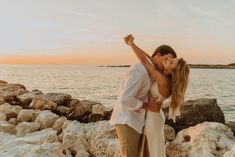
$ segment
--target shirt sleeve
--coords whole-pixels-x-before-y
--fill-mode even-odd
[[[137,95],[139,91],[143,88],[143,84],[145,81],[145,77],[144,73],[136,69],[129,71],[127,78],[126,77],[126,82],[124,86],[122,95],[121,96],[121,103],[127,107],[132,110],[139,110],[143,105],[143,101],[140,100],[136,98]]]

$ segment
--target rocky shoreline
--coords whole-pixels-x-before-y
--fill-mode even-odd
[[[74,99],[71,95],[64,93],[44,93],[37,89],[29,91],[22,84],[13,84],[0,80],[0,156],[9,157],[15,156],[22,157],[115,157],[119,157],[119,143],[114,129],[108,122],[111,116],[112,110],[97,102],[86,100]],[[164,109],[166,120],[165,128],[166,150],[168,157],[235,157],[235,122],[225,122],[224,115],[217,103],[215,99],[199,99],[186,101],[181,109],[181,116],[177,117],[177,123],[167,119],[168,115],[167,109]]]

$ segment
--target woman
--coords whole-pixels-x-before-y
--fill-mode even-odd
[[[151,87],[149,92],[150,94],[150,98],[156,99],[156,101],[162,102],[171,96],[171,100],[170,103],[164,103],[163,107],[169,107],[169,118],[172,118],[175,123],[175,116],[180,115],[180,107],[184,100],[184,95],[188,84],[189,68],[185,61],[181,58],[182,59],[169,59],[162,63],[164,68],[163,74],[158,71],[152,63],[151,59],[145,52],[140,49],[133,49],[136,55],[141,62],[146,68],[148,70],[149,74],[154,81]],[[140,156],[148,157],[166,157],[165,148],[165,141],[164,130],[165,118],[164,114],[161,109],[160,112],[156,113],[149,111],[147,111],[146,117],[146,121],[145,125],[144,134],[142,141],[142,145],[140,153]],[[124,38],[124,39],[127,44],[131,46],[134,44],[134,38],[131,34]]]

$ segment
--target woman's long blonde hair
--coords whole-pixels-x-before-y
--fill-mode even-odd
[[[171,94],[172,92],[171,98],[171,102],[170,106],[173,110],[181,106],[184,101],[184,97],[185,93],[189,80],[189,67],[186,62],[186,61],[181,58],[180,58],[174,70],[172,71],[171,76]]]

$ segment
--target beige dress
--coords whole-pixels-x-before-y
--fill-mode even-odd
[[[141,140],[140,155],[140,157],[166,157],[165,146],[165,138],[164,131],[165,117],[163,112],[162,109],[161,109],[159,113],[152,112],[150,111],[146,111],[146,119],[143,136]],[[159,93],[157,82],[153,82],[150,89],[150,96],[157,98],[158,103],[159,102],[162,102],[167,99]],[[162,108],[169,107],[169,103],[163,103],[163,104]],[[171,115],[170,118],[175,119],[175,115]],[[173,112],[171,110],[171,108],[169,112]],[[180,113],[177,111],[178,112],[177,115]]]

